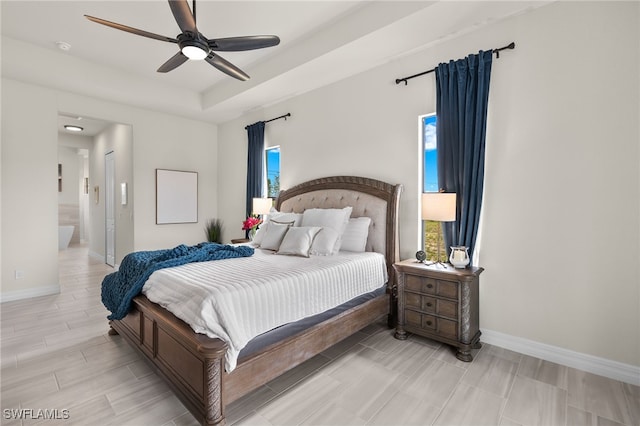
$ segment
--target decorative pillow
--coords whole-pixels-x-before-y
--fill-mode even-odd
[[[350,218],[343,234],[342,234],[340,250],[343,251],[360,252],[364,252],[365,250],[367,240],[369,231],[369,227],[371,223],[371,218],[367,217],[359,217],[357,218]]]
[[[255,246],[259,247],[266,233],[266,230],[268,226],[268,221],[266,217],[265,215],[265,217],[262,224],[260,224],[256,232],[252,241],[252,242]]]
[[[260,245],[260,248],[277,251],[284,237],[291,225],[290,223],[279,223],[274,221],[270,221],[264,236]]]
[[[263,223],[259,227],[256,233],[252,242],[255,246],[260,247],[265,234],[271,220],[282,223],[287,223],[292,222],[292,226],[300,226],[302,219],[302,214],[294,213],[283,213],[279,212],[273,207],[272,207],[269,214],[263,217]]]
[[[274,220],[280,222],[289,222],[293,221],[294,222],[293,226],[298,227],[296,226],[301,226],[301,223],[303,215],[300,213],[286,213],[277,211],[275,208],[272,208],[268,216],[269,220]]]
[[[321,209],[317,208],[305,210],[302,219],[302,226],[318,226],[324,228],[330,228],[337,232],[338,235],[337,240],[330,254],[336,254],[340,248],[340,239],[349,220],[352,211],[352,207],[346,207],[341,209]]]
[[[309,257],[310,249],[316,235],[323,229],[319,227],[290,227],[287,231],[277,252],[277,254],[284,255],[292,255],[296,256]]]
[[[316,236],[312,244],[310,252],[311,255],[320,256],[326,256],[335,254],[338,250],[335,248],[338,247],[339,249],[339,236],[338,232],[333,229],[328,227],[324,227]]]

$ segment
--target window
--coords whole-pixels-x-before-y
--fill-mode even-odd
[[[423,165],[423,192],[439,192],[437,164],[437,150],[436,127],[437,124],[436,113],[427,115],[420,116],[420,140],[422,145]],[[434,259],[437,257],[438,245],[438,235],[440,222],[432,221],[422,221],[423,246],[428,259]],[[444,246],[444,241],[440,238],[440,251],[441,255],[446,253]]]
[[[267,180],[267,192],[266,196],[270,198],[276,198],[280,189],[280,146],[273,147],[265,149],[265,156]]]
[[[421,139],[423,146],[424,161],[423,162],[423,174],[424,178],[423,187],[423,192],[438,192],[437,157],[436,123],[436,114],[421,116]]]

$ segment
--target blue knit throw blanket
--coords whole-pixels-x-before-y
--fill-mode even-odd
[[[145,283],[152,273],[157,270],[182,265],[187,263],[252,256],[255,250],[248,246],[235,246],[212,243],[202,243],[194,246],[180,245],[172,249],[149,251],[142,251],[131,253],[125,256],[117,272],[111,273],[104,278],[102,284],[102,302],[112,314],[107,317],[111,320],[118,320],[124,318],[128,312],[133,298],[140,293]]]

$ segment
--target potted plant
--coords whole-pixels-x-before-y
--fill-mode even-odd
[[[206,237],[208,242],[222,243],[222,220],[214,218],[209,220],[206,222],[205,231]]]

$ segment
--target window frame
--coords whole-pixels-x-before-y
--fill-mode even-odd
[[[280,145],[275,145],[273,146],[265,147],[265,151],[264,160],[265,164],[264,171],[265,169],[264,178],[264,193],[266,197],[271,198],[276,198],[279,192],[280,179],[281,173],[281,149]],[[269,168],[269,152],[277,150],[278,154],[278,168],[277,172],[278,184],[277,189],[273,195],[270,192],[269,181],[270,177]]]
[[[418,117],[419,123],[419,132],[420,160],[420,182],[419,186],[421,189],[420,194],[424,193],[439,192],[439,188],[437,168],[437,141],[435,141],[435,128],[432,134],[435,144],[434,153],[430,159],[433,170],[427,170],[427,141],[425,135],[425,120],[430,119],[437,127],[437,117],[435,112],[427,114],[423,114]],[[429,221],[423,220],[419,209],[418,215],[420,222],[419,228],[421,232],[421,250],[426,251],[428,260],[432,257],[427,246],[427,229]],[[427,187],[429,183],[427,175],[430,175],[431,179],[435,178],[435,183],[431,181],[431,186]],[[444,243],[441,239],[441,254],[443,251]],[[435,222],[440,227],[440,223]],[[435,257],[435,252],[432,256]]]

